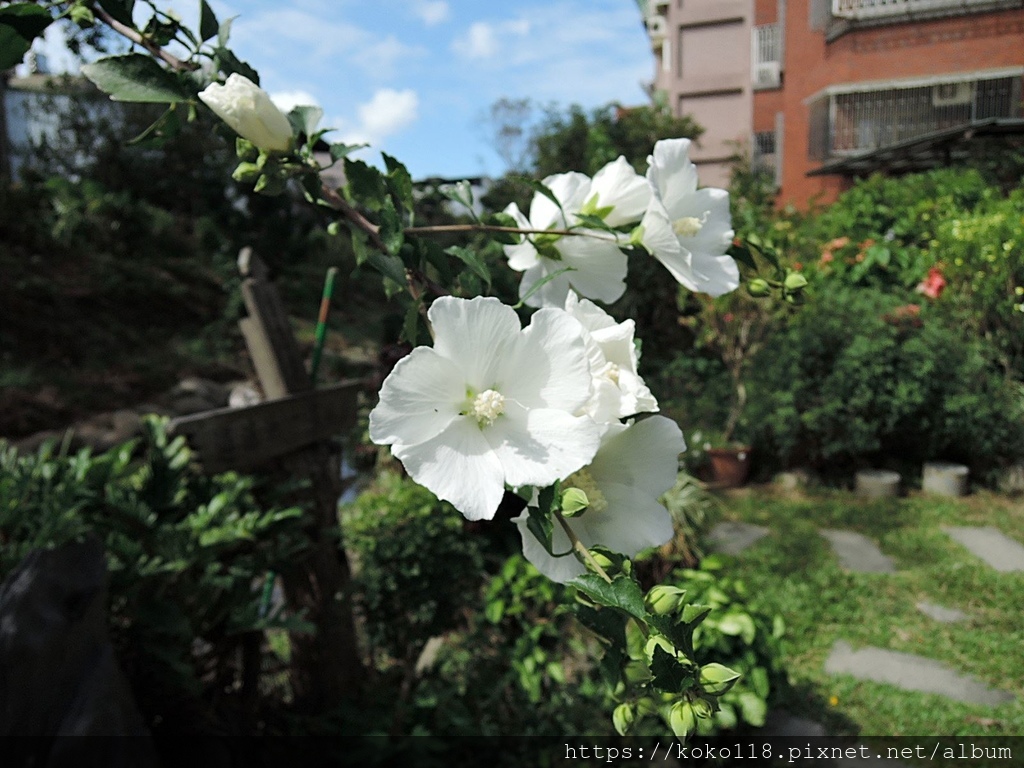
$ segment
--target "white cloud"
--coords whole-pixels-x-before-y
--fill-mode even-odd
[[[450,15],[450,8],[447,0],[420,0],[413,6],[413,11],[423,22],[426,26],[433,26],[447,20]]]
[[[419,97],[412,89],[397,90],[385,88],[376,91],[368,102],[361,103],[357,109],[358,124],[347,128],[343,140],[348,143],[368,143],[376,146],[384,139],[401,131],[415,122],[418,117]]]
[[[455,39],[452,44],[452,48],[457,54],[470,59],[489,59],[495,57],[502,48],[502,41],[510,37],[522,37],[529,34],[531,26],[529,20],[520,19],[501,22],[496,24],[482,21],[473,23],[464,35]]]
[[[295,106],[320,106],[319,100],[307,91],[299,90],[290,90],[284,91],[274,92],[270,94],[271,99],[277,107],[286,113],[291,111]]]

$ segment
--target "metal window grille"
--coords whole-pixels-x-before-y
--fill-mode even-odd
[[[781,29],[779,23],[756,26],[752,30],[752,81],[755,88],[768,88],[779,87],[781,83]]]

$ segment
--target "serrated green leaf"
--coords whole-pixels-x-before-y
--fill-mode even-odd
[[[417,237],[414,241],[421,257],[436,270],[442,284],[447,285],[452,284],[454,276],[452,272],[450,261],[442,248],[435,241]]]
[[[455,257],[465,264],[490,287],[491,283],[491,276],[489,270],[486,265],[477,253],[471,249],[458,246],[453,246],[445,250],[447,254]]]
[[[743,244],[738,245],[734,244],[727,250],[727,254],[739,263],[753,270],[757,270],[757,265],[753,255],[747,245]]]
[[[387,171],[387,183],[389,190],[403,207],[411,211],[414,205],[413,196],[413,185],[411,177],[406,167],[392,156],[381,152]]]
[[[655,646],[650,667],[653,677],[653,684],[658,690],[668,693],[680,693],[692,683],[692,673],[680,664],[678,660],[660,646]]]
[[[543,509],[543,504],[541,508],[529,507],[527,509],[528,516],[527,521],[527,528],[537,539],[549,554],[555,555],[552,546],[553,523],[550,513]]]
[[[574,607],[574,612],[578,620],[586,627],[611,643],[611,647],[623,646],[625,642],[625,632],[628,619],[623,613],[615,611],[599,610],[587,605],[577,603]]]
[[[128,145],[149,148],[159,149],[180,133],[181,123],[178,111],[172,104],[155,122],[134,138],[128,141]]]
[[[568,582],[575,586],[596,602],[602,605],[619,609],[638,619],[646,620],[647,614],[643,599],[643,595],[638,584],[630,578],[623,576],[617,576],[609,583],[596,573],[585,573]]]
[[[220,23],[217,34],[217,45],[219,49],[224,49],[227,45],[230,36],[230,32],[233,22],[236,17],[231,17]]]
[[[161,68],[151,57],[140,54],[129,54],[121,56],[109,57],[82,66],[82,73],[113,100],[117,101],[151,103],[174,103],[188,100],[190,96],[175,76]]]
[[[508,228],[519,228],[519,222],[512,216],[502,212],[484,216],[483,223],[487,225]],[[492,233],[494,240],[506,245],[517,244],[521,241],[522,236],[516,233],[504,232]]]
[[[360,160],[356,160],[346,157],[344,161],[345,175],[347,181],[346,190],[349,199],[362,205],[371,210],[379,210],[383,204],[386,189],[383,176],[379,170]]]
[[[201,40],[204,42],[219,34],[220,25],[213,10],[209,5],[206,0],[200,0],[200,22],[199,29]]]
[[[414,347],[417,346],[421,301],[413,301],[407,311],[403,321],[401,339],[407,342]]]
[[[766,701],[750,691],[745,691],[739,695],[738,703],[743,720],[750,725],[757,727],[762,727],[765,722],[767,714],[767,705]]]
[[[575,224],[589,229],[593,229],[603,231],[614,231],[600,216],[593,214],[588,214],[580,213],[575,215]]]
[[[259,76],[255,69],[245,62],[240,60],[231,50],[219,44],[214,53],[215,64],[225,75],[236,74],[242,75],[251,81],[256,85],[259,85]],[[226,24],[230,24],[231,19]],[[225,26],[221,24],[221,29]]]
[[[404,243],[404,228],[399,214],[392,199],[386,195],[380,210],[380,224],[379,235],[389,253],[398,255]]]

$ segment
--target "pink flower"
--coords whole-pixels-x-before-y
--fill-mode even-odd
[[[833,261],[834,259],[833,253],[830,251],[824,251],[821,255],[819,262],[821,264],[827,264]]]
[[[929,269],[927,277],[917,286],[916,291],[923,294],[927,297],[933,299],[939,298],[947,284],[946,280],[938,267],[933,267]]]

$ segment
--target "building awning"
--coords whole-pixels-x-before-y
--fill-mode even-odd
[[[972,143],[982,139],[1001,139],[1024,144],[1024,118],[990,118],[936,131],[879,148],[836,158],[809,172],[808,176],[836,175],[851,176],[865,176],[875,172],[891,174],[911,173],[948,165],[967,159]]]

